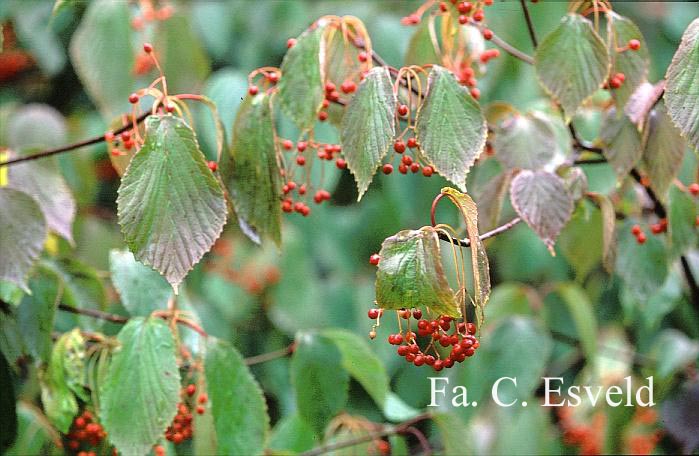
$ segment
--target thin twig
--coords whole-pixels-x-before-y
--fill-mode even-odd
[[[518,59],[530,65],[534,65],[534,60],[532,56],[529,55],[518,49],[497,35],[491,30],[492,35],[491,42],[509,54]],[[486,26],[479,22],[472,20],[471,19],[470,24],[478,28],[481,32],[487,28]]]
[[[295,343],[292,343],[285,348],[274,351],[246,358],[244,363],[249,366],[271,361],[276,359],[285,357],[291,354],[295,351],[296,345]]]
[[[19,163],[48,157],[68,152],[74,150],[93,145],[106,141],[104,135],[101,135],[78,142],[56,148],[44,150],[33,154],[14,158],[0,163],[0,167],[13,165]],[[114,131],[115,136],[131,128],[134,126],[130,123]],[[136,123],[139,123],[146,119],[151,113],[148,111],[136,118]]]
[[[426,420],[431,419],[432,415],[428,413],[424,413],[404,422],[394,426],[383,426],[381,430],[370,432],[358,437],[328,444],[322,445],[300,454],[300,456],[317,456],[340,449],[354,446],[369,442],[373,440],[392,435],[408,433],[410,428],[419,422]]]
[[[507,231],[512,228],[516,225],[521,222],[521,217],[516,217],[508,222],[502,225],[497,227],[492,230],[482,234],[479,237],[480,240],[485,240],[496,236]],[[463,239],[456,239],[452,238],[451,240],[454,244],[462,247],[466,247],[470,246],[470,239],[467,238]],[[449,242],[450,240],[448,236],[441,232],[438,233],[439,238],[445,241]]]
[[[531,41],[534,48],[538,48],[538,42],[533,24],[528,8],[526,4],[526,0],[520,0],[520,1],[527,25]]]
[[[93,309],[89,309],[79,308],[73,307],[66,304],[58,304],[58,309],[63,311],[80,315],[88,316],[93,318],[111,322],[119,324],[124,324],[128,322],[129,318],[119,315],[105,312]]]

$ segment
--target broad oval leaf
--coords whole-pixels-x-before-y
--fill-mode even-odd
[[[615,109],[610,109],[605,116],[600,133],[604,148],[604,156],[610,164],[615,172],[619,180],[624,179],[640,160],[643,152],[641,141],[641,136],[637,128],[629,119],[626,115],[617,116]]]
[[[316,24],[298,37],[294,46],[289,49],[284,57],[281,67],[282,75],[278,85],[280,105],[283,112],[291,118],[301,130],[307,130],[313,127],[316,121],[316,116],[321,108],[324,97],[324,67],[323,63],[325,58],[324,40],[325,26],[321,24]]]
[[[8,174],[8,186],[24,192],[32,196],[39,205],[45,218],[49,229],[71,242],[73,241],[72,232],[72,226],[76,213],[76,204],[69,187],[60,172],[55,161],[51,159],[22,162],[10,167]]]
[[[9,281],[28,291],[26,279],[29,272],[42,250],[44,242],[47,236],[47,225],[38,203],[30,195],[15,189],[0,186],[0,259],[0,279]]]
[[[610,58],[606,46],[594,29],[591,22],[580,14],[570,13],[563,17],[559,25],[541,41],[535,56],[535,67],[538,79],[546,90],[561,104],[567,121],[569,121],[583,102],[602,86],[609,72]]]
[[[111,250],[109,256],[111,279],[121,299],[121,302],[131,316],[147,316],[156,310],[166,308],[168,300],[172,295],[172,289],[164,278],[154,270],[136,261],[132,253],[127,250]]]
[[[677,255],[682,254],[697,244],[697,231],[696,222],[697,204],[694,197],[675,186],[671,186],[669,191],[668,206],[668,227],[670,250],[673,254]]]
[[[406,66],[413,65],[417,65],[434,64],[439,63],[441,59],[438,55],[434,45],[436,41],[435,21],[433,16],[429,16],[426,20],[422,21],[421,24],[416,27],[414,32],[410,39],[404,60]]]
[[[63,334],[54,345],[46,371],[40,374],[42,403],[49,419],[56,428],[63,433],[67,433],[75,416],[78,412],[78,403],[69,384],[68,363],[68,346],[74,343],[70,339],[77,337],[82,339],[78,329],[72,332]],[[84,368],[84,364],[80,364],[79,368]]]
[[[655,84],[644,82],[639,85],[628,100],[624,108],[625,113],[634,125],[641,131],[644,123],[649,112],[655,105],[660,98],[664,94],[665,86],[665,80],[661,80]]]
[[[129,5],[124,2],[108,0],[97,0],[89,4],[88,8],[72,38],[70,45],[71,63],[89,95],[95,102],[105,119],[111,119],[127,111],[129,106],[127,99],[133,88],[134,84],[132,71],[134,62],[134,53],[131,46],[132,34],[130,19]]]
[[[342,121],[341,132],[341,140],[344,156],[347,162],[347,166],[354,176],[358,187],[358,201],[363,196],[372,180],[377,168],[388,151],[395,134],[395,114],[397,102],[388,70],[384,67],[376,67],[369,71],[359,87],[355,95],[348,105]]]
[[[617,234],[619,242],[615,270],[625,283],[628,290],[636,297],[644,302],[662,288],[669,271],[667,253],[662,241],[656,236],[649,236],[643,245],[639,244],[631,231],[633,222],[629,221],[618,229]]]
[[[639,85],[646,81],[650,63],[648,47],[638,26],[632,20],[611,11],[607,13],[608,35],[610,37],[609,52],[612,59],[612,74],[622,73],[626,76],[623,84],[618,88],[612,90],[612,94],[616,101],[617,112],[620,116],[628,100]],[[629,50],[622,52],[616,52],[616,48],[624,48],[631,39],[638,40],[642,46],[637,51]]]
[[[119,331],[118,340],[121,345],[113,356],[100,393],[101,403],[100,418],[112,444],[123,454],[145,455],[159,440],[177,412],[177,405],[180,399],[180,377],[175,354],[175,342],[171,331],[163,320],[152,318],[133,318]]]
[[[442,266],[438,234],[434,229],[427,227],[420,230],[404,230],[384,240],[379,254],[381,258],[378,267],[376,282],[376,300],[378,307],[385,309],[417,308],[428,307],[437,314],[459,317],[459,309],[452,290],[449,285]]]
[[[191,128],[180,118],[169,115],[149,117],[146,121],[146,135],[144,145],[131,161],[118,190],[118,218],[128,246],[137,260],[156,269],[168,280],[175,290],[190,270],[211,247],[222,231],[226,218],[226,205],[222,189],[208,167]]]
[[[496,158],[509,168],[516,168],[536,170],[543,167],[554,159],[558,149],[558,145],[555,131],[547,118],[534,112],[523,115],[514,115],[494,128],[493,146],[496,152]]]
[[[7,145],[16,152],[22,154],[29,149],[38,148],[51,148],[59,146],[65,143],[68,136],[66,120],[60,112],[51,106],[38,103],[29,103],[12,112],[7,121]]]
[[[274,140],[275,136],[270,101],[267,95],[261,94],[254,96],[248,95],[240,106],[233,127],[233,137],[230,152],[223,155],[221,165],[221,174],[229,193],[242,231],[255,242],[260,243],[262,236],[271,239],[279,246],[281,242],[281,175]]]
[[[557,237],[572,215],[573,207],[573,200],[568,192],[562,179],[551,172],[523,170],[513,179],[510,190],[513,207],[522,218],[537,234],[551,250]]]
[[[297,345],[291,361],[290,373],[292,382],[295,392],[299,416],[318,433],[322,433],[331,418],[337,414],[345,405],[348,399],[349,375],[341,364],[341,354],[332,341],[320,335],[308,333],[300,333],[296,339]]]
[[[666,84],[664,97],[669,115],[695,150],[699,150],[699,85],[698,81],[699,67],[699,18],[696,18],[688,27],[666,73]]]
[[[204,365],[207,382],[207,390],[210,400],[216,435],[217,451],[221,454],[262,454],[270,427],[266,404],[263,392],[246,365],[244,360],[234,347],[223,341],[212,339],[207,342],[207,351]]]
[[[439,66],[433,66],[429,74],[427,92],[418,112],[415,127],[415,134],[420,146],[421,153],[434,167],[437,172],[456,185],[460,190],[465,191],[466,179],[469,170],[484,148],[487,132],[486,121],[478,103],[470,94],[467,88],[459,83],[451,72]]]
[[[670,118],[662,101],[659,101],[654,109],[649,113],[644,132],[642,162],[650,180],[651,187],[662,201],[665,197],[668,189],[680,170],[686,148],[686,144],[679,131]]]

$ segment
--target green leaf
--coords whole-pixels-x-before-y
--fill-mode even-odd
[[[653,349],[650,354],[656,361],[657,374],[662,380],[688,366],[696,363],[699,352],[699,342],[688,338],[684,333],[674,329],[666,329],[659,333],[653,344]]]
[[[615,232],[616,222],[616,211],[610,198],[605,195],[590,192],[586,195],[594,200],[600,208],[602,219],[603,263],[608,272],[613,271],[614,264],[616,256],[617,248]]]
[[[558,148],[557,140],[555,131],[546,117],[536,112],[531,112],[524,115],[516,114],[494,128],[493,146],[496,152],[496,158],[509,168],[516,168],[536,170],[540,169],[552,161],[556,155]]]
[[[355,333],[340,329],[330,329],[322,332],[323,336],[332,341],[340,351],[342,358],[342,367],[352,375],[369,394],[379,407],[384,407],[389,389],[389,378],[383,363],[371,349],[365,339],[358,339]]]
[[[19,108],[13,112],[7,121],[7,143],[12,150],[20,154],[25,154],[29,149],[42,148],[51,148],[59,146],[65,143],[68,137],[66,121],[63,115],[54,108],[46,104],[30,103]]]
[[[469,170],[484,148],[487,132],[487,125],[478,103],[470,94],[468,89],[460,84],[452,73],[444,68],[434,65],[430,72],[425,98],[418,111],[415,127],[415,134],[420,146],[420,150],[426,160],[432,164],[437,172],[456,185],[461,191],[465,191],[466,177]]]
[[[667,80],[664,97],[669,115],[695,150],[699,150],[699,87],[697,83],[697,73],[699,73],[699,18],[696,18],[687,28],[665,76]]]
[[[615,271],[624,281],[627,287],[636,297],[645,301],[648,297],[653,295],[663,286],[669,270],[665,247],[658,236],[648,236],[644,244],[638,244],[635,237],[631,232],[633,222],[629,221],[618,229],[617,234],[619,241]]]
[[[341,128],[341,142],[344,156],[347,162],[347,166],[354,176],[358,187],[358,201],[363,196],[372,180],[373,176],[392,143],[395,133],[395,114],[397,103],[388,69],[383,67],[376,67],[369,71],[360,85],[355,95],[349,103],[343,118]]]
[[[381,258],[378,267],[376,282],[376,300],[378,307],[385,309],[417,308],[428,307],[439,315],[459,317],[459,309],[452,290],[449,286],[441,261],[439,239],[436,231],[428,226],[420,230],[404,230],[384,240],[379,254]]]
[[[610,67],[610,58],[604,42],[594,30],[591,22],[579,14],[569,13],[563,17],[559,25],[542,40],[535,54],[535,70],[541,84],[562,106],[568,123],[582,103],[601,87],[608,75]]]
[[[263,393],[246,365],[241,355],[229,343],[213,339],[208,341],[205,362],[205,370],[207,381],[207,386],[216,433],[217,451],[223,454],[262,454],[264,449],[269,429],[269,418],[267,414],[267,407]]]
[[[587,360],[588,364],[593,363],[596,358],[597,352],[597,322],[594,310],[590,299],[583,289],[578,284],[568,283],[559,283],[556,289],[557,293],[562,297],[572,318],[575,325],[582,350]]]
[[[193,29],[190,18],[187,14],[176,13],[166,20],[157,22],[154,40],[154,48],[167,79],[168,90],[173,93],[197,93],[211,70],[208,57],[197,34]]]
[[[138,261],[151,266],[162,274],[177,292],[177,288],[189,271],[211,247],[222,231],[226,218],[226,205],[221,187],[207,166],[191,128],[181,119],[170,115],[160,116],[150,116],[146,121],[146,135],[144,145],[132,160],[121,182],[117,200],[119,221],[128,246]]]
[[[502,207],[510,185],[511,173],[507,172],[502,172],[489,180],[478,193],[475,197],[477,201],[479,217],[479,229],[483,232],[488,231],[495,228],[498,224],[502,210]]]
[[[51,159],[38,160],[19,163],[10,167],[8,174],[8,186],[32,196],[39,205],[49,229],[72,243],[72,226],[76,211],[76,204],[69,188],[59,170],[55,161]]]
[[[168,301],[172,295],[172,290],[165,279],[152,269],[136,261],[131,252],[124,250],[111,250],[109,255],[111,278],[124,306],[132,316],[149,316],[154,310],[165,309]]]
[[[679,131],[672,122],[661,100],[650,113],[647,120],[643,140],[643,164],[650,180],[651,187],[663,202],[670,186],[677,175],[681,167],[686,147],[685,142],[681,136]]]
[[[415,65],[435,64],[440,63],[441,60],[437,54],[433,43],[437,41],[436,34],[434,28],[434,16],[429,16],[426,20],[422,21],[416,28],[410,39],[404,60],[406,66]],[[434,35],[434,41],[431,35]]]
[[[310,450],[316,444],[317,439],[312,428],[307,425],[296,413],[283,418],[278,422],[273,430],[268,446],[268,449],[276,453],[287,451],[297,453]]]
[[[624,107],[633,93],[640,84],[646,81],[650,64],[648,47],[638,26],[631,20],[610,10],[607,14],[608,34],[610,38],[609,45],[609,53],[612,59],[612,70],[610,74],[622,73],[626,76],[623,84],[618,88],[611,91],[616,101],[617,112],[621,115]],[[624,48],[632,38],[641,42],[641,48],[635,51],[616,52],[616,48]]]
[[[682,254],[696,245],[697,239],[696,215],[697,211],[697,205],[693,197],[675,186],[672,186],[669,191],[668,212],[668,227],[670,248],[673,253],[677,255]]]
[[[154,444],[158,442],[176,414],[180,395],[180,377],[175,354],[176,347],[172,333],[164,321],[153,318],[133,318],[123,327],[118,336],[121,346],[113,356],[100,394],[101,402],[100,419],[108,435],[109,441],[123,454],[146,454]]]
[[[59,454],[63,452],[63,448],[59,449],[56,442],[60,443],[55,431],[48,422],[39,408],[31,404],[21,401],[17,403],[18,429],[17,438],[13,446],[8,452],[4,453],[8,456],[20,456],[42,454]]]
[[[47,226],[39,205],[32,197],[25,193],[14,189],[5,187],[0,189],[0,255],[3,259],[0,263],[0,280],[6,280],[15,284],[28,291],[26,280],[28,274],[43,248],[44,242],[47,236]]]
[[[601,212],[583,203],[577,206],[570,221],[562,231],[558,240],[557,245],[572,268],[578,281],[583,281],[587,276],[602,260],[603,251],[602,244],[602,219]]]
[[[72,64],[85,89],[97,106],[105,119],[112,119],[129,110],[128,97],[134,87],[133,73],[134,55],[131,44],[132,36],[129,7],[125,2],[106,0],[97,0],[90,3],[86,12],[70,43],[70,55]]]
[[[279,246],[281,242],[281,192],[280,171],[275,143],[275,135],[270,101],[267,95],[260,94],[255,96],[248,95],[239,108],[233,128],[233,136],[230,154],[224,154],[221,165],[221,173],[231,198],[242,231],[255,242],[260,243],[262,236],[271,239]]]
[[[641,159],[643,151],[641,141],[641,136],[637,128],[629,119],[626,115],[616,116],[616,110],[612,109],[606,113],[602,126],[600,135],[603,143],[604,155],[614,170],[619,180],[626,178],[631,170],[634,168]]]
[[[0,451],[5,452],[13,443],[17,436],[18,421],[17,417],[16,402],[13,377],[10,366],[4,355],[0,352],[0,389],[4,392],[0,397]]]
[[[69,339],[77,337],[81,339],[80,333],[77,329],[72,332],[63,334],[54,345],[47,369],[40,377],[41,381],[41,396],[44,409],[51,423],[62,433],[67,433],[75,416],[79,411],[77,401],[69,385],[67,376],[69,369],[72,377],[76,369],[84,369],[84,363],[75,364],[75,358],[69,361],[68,354],[69,345],[75,344]]]
[[[525,222],[530,226],[551,250],[557,237],[572,215],[573,207],[573,200],[568,192],[562,179],[555,174],[544,171],[537,171],[523,170],[513,179],[510,190],[512,205]]]
[[[323,66],[324,50],[323,37],[326,29],[324,24],[316,24],[298,37],[295,45],[288,50],[283,60],[281,67],[282,76],[278,85],[280,105],[283,112],[291,118],[301,130],[307,130],[313,127],[316,121],[316,117],[321,108],[324,97],[324,82]]]
[[[297,346],[291,361],[291,378],[295,393],[299,416],[318,433],[321,434],[330,420],[345,406],[348,398],[349,374],[341,365],[341,353],[332,341],[316,334],[302,333],[296,337]]]
[[[60,296],[60,289],[56,276],[50,273],[46,274],[42,273],[32,278],[30,282],[31,293],[24,296],[17,311],[17,319],[21,332],[21,336],[30,354],[37,360],[48,362],[51,354],[52,341],[51,337],[58,303]]]
[[[468,454],[472,454],[476,452],[473,447],[475,440],[468,438],[470,429],[463,421],[457,413],[451,412],[434,414],[433,421],[439,433],[444,449],[443,454],[447,455]]]

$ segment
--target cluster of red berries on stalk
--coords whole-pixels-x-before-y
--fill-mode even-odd
[[[159,8],[155,8],[151,1],[140,1],[141,9],[140,13],[134,16],[131,21],[131,27],[137,31],[141,31],[146,23],[156,21],[164,21],[170,18],[174,12],[172,6],[166,4]]]
[[[618,72],[611,76],[607,82],[606,85],[607,88],[617,89],[621,87],[625,80],[625,74],[621,72]]]
[[[116,136],[112,131],[107,131],[104,135],[104,139],[111,148],[110,152],[112,156],[125,156],[136,146],[134,139],[133,139],[131,130],[128,129]]]
[[[573,407],[565,406],[558,410],[559,423],[563,431],[563,441],[566,445],[580,447],[580,454],[590,455],[601,454],[603,448],[605,424],[606,424],[606,415],[601,411],[596,412],[592,418],[591,423],[580,423],[575,420],[573,416]]]
[[[101,425],[95,422],[92,413],[85,409],[82,414],[79,415],[74,419],[69,432],[66,436],[68,440],[67,445],[68,449],[74,452],[79,456],[96,456],[95,450],[103,441],[106,437],[106,433]]]
[[[431,367],[436,371],[453,367],[455,363],[461,363],[467,358],[473,356],[480,344],[475,335],[476,327],[473,323],[457,322],[454,318],[447,316],[440,316],[434,319],[423,319],[423,312],[419,309],[402,309],[397,311],[399,319],[407,320],[407,329],[400,329],[398,333],[389,335],[388,340],[389,344],[397,346],[397,354],[413,365],[418,366],[426,365]],[[368,317],[373,320],[379,320],[384,310],[375,308],[368,311]],[[436,345],[446,348],[451,347],[450,351],[447,357],[443,359]],[[429,340],[423,350],[419,345],[418,337]],[[417,321],[417,333],[411,330],[411,317]],[[376,334],[374,328],[370,333],[370,338],[375,338]],[[430,350],[434,354],[429,354]]]
[[[410,137],[405,142],[401,139],[399,139],[394,142],[393,149],[396,154],[401,157],[398,167],[398,172],[405,175],[410,171],[415,174],[422,169],[423,176],[430,177],[434,172],[434,168],[429,165],[422,166],[413,157],[407,154],[403,154],[409,149],[414,149],[418,147],[418,143],[414,137]],[[393,164],[389,162],[384,164],[382,167],[382,172],[387,175],[391,174],[394,170]],[[407,105],[400,105],[398,109],[399,115],[403,116],[405,114],[401,114],[401,107],[404,107],[407,115]]]
[[[196,392],[196,385],[190,384],[182,389],[181,394],[185,399],[177,405],[177,413],[172,424],[165,430],[165,438],[169,441],[177,445],[192,438],[193,432],[192,423],[193,419],[192,408],[195,408],[197,414],[201,415],[205,413],[206,409],[204,405],[208,402],[208,398],[205,393],[201,393],[196,400],[197,405],[193,405],[187,404],[193,400],[188,401],[186,398],[193,398]]]

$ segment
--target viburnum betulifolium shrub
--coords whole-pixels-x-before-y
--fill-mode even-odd
[[[694,3],[583,1],[287,1],[56,0],[0,3],[0,440],[0,453],[93,455],[256,454],[389,454],[690,453],[698,450],[699,262],[699,11]]]

